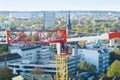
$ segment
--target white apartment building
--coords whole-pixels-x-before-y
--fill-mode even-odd
[[[97,72],[103,72],[107,70],[109,65],[109,59],[110,55],[109,52],[110,54],[110,49],[103,47],[105,48],[96,48],[98,49],[92,48],[78,49],[78,54],[82,55],[81,56],[81,61],[83,61],[83,60],[87,62],[88,63],[94,64],[96,66]]]
[[[56,60],[55,59],[53,60],[47,60],[43,62],[45,63],[41,64],[37,64],[33,63],[34,64],[20,63],[15,62],[17,63],[8,63],[9,68],[13,70],[13,72],[17,74],[17,72],[20,72],[20,74],[24,74],[29,73],[34,69],[38,67],[42,68],[45,73],[51,74],[55,74],[56,72]],[[79,62],[80,56],[74,57],[76,56],[72,57],[69,57],[68,64],[68,69],[69,73],[73,74],[74,73],[76,72],[76,67]]]
[[[16,46],[9,48],[12,55],[12,53],[18,53],[22,58],[22,63],[44,63],[45,60],[49,60],[51,56],[51,53],[49,49],[49,46],[46,46],[42,47],[39,45],[26,45],[28,46],[23,46],[19,47],[21,46]]]

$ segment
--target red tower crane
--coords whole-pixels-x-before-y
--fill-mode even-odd
[[[44,30],[43,32],[43,30],[23,31],[11,31],[7,30],[7,44],[41,44],[48,43],[48,44],[52,43],[61,44],[66,43],[67,39],[66,38],[66,30]],[[60,55],[56,55],[56,80],[68,80],[68,56],[66,54],[58,54]],[[60,53],[60,46],[58,46],[57,49],[59,53]],[[63,51],[61,52],[64,52],[64,48]]]

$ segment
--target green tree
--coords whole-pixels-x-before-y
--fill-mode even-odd
[[[96,66],[93,64],[89,64],[85,61],[81,61],[78,65],[77,68],[79,71],[80,72],[87,72],[91,75],[95,75],[94,74],[96,71]]]
[[[116,60],[109,66],[107,74],[108,77],[116,77],[114,76],[119,77],[120,75],[120,68],[119,64],[120,66],[120,61]]]
[[[116,60],[120,60],[120,50],[115,47],[111,53],[110,51],[110,65],[112,63]]]
[[[11,80],[11,79],[13,76],[12,72],[9,68],[5,66],[5,67],[0,68],[0,80]]]
[[[8,45],[6,44],[0,44],[0,54],[5,53],[3,52],[8,52]]]
[[[5,18],[4,17],[0,17],[0,22],[4,22],[5,20]]]
[[[120,44],[120,39],[116,39],[115,42],[116,40],[116,44]]]
[[[94,64],[90,64],[89,63],[88,68],[89,73],[93,75],[96,71],[96,66]]]
[[[115,54],[120,54],[120,49],[119,49],[116,47],[114,47],[113,50],[113,52],[117,53]]]
[[[86,61],[81,61],[83,62],[79,62],[81,63],[77,65],[79,66],[77,66],[80,72],[84,72],[88,71],[88,65]]]

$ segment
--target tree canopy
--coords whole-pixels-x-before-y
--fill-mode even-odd
[[[96,70],[96,66],[93,64],[88,64],[88,70],[90,74],[94,74]]]
[[[89,64],[85,61],[81,61],[78,65],[77,68],[78,68],[80,72],[89,72],[90,74],[94,74],[96,71],[96,66],[93,64]]]
[[[8,52],[8,44],[0,44],[0,54],[2,54],[4,52]]]
[[[80,64],[78,66],[79,71],[82,72],[86,72],[88,69],[88,65],[86,61],[84,61],[80,62]]]
[[[12,72],[9,68],[5,66],[6,67],[1,67],[0,70],[0,80],[11,80],[11,79],[13,76]]]
[[[116,77],[114,76],[119,77],[120,75],[120,61],[119,60],[115,60],[109,67],[108,69],[107,76],[110,77]]]
[[[110,51],[110,64],[111,64],[116,60],[120,60],[120,50],[119,49],[115,47],[111,53]]]

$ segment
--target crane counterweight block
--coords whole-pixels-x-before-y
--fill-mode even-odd
[[[111,32],[113,33],[109,33],[109,39],[118,38],[120,38],[120,32]]]

